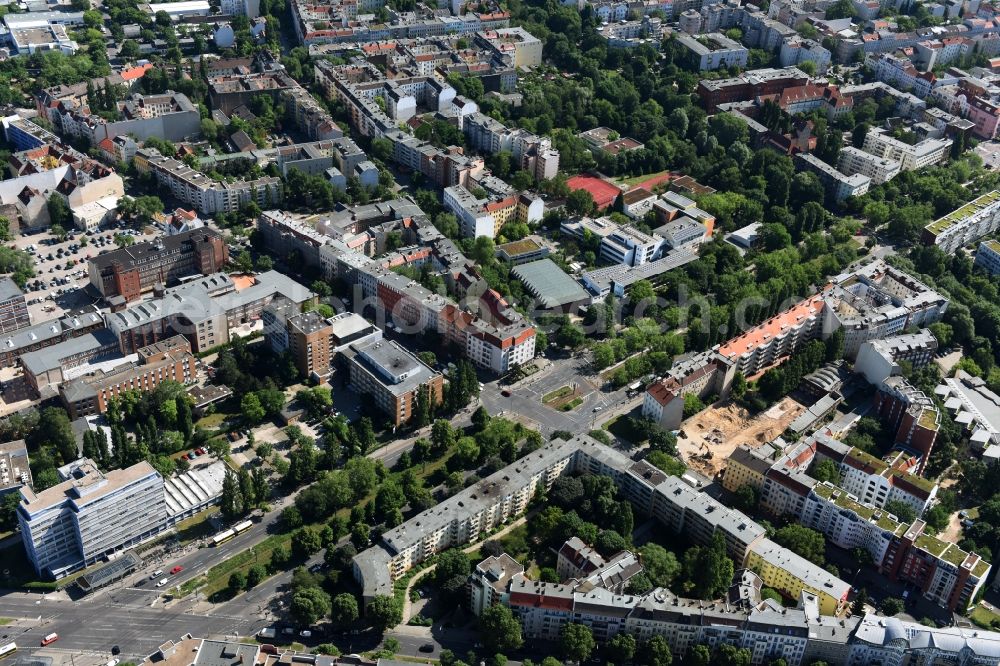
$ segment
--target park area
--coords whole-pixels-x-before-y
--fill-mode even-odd
[[[806,406],[787,396],[765,411],[752,415],[744,408],[732,402],[714,405],[698,413],[684,422],[677,443],[678,452],[684,462],[690,467],[709,478],[714,478],[725,467],[725,462],[733,451],[743,443],[757,447],[780,436],[792,421],[804,411]]]

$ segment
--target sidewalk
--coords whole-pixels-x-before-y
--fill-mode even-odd
[[[432,565],[418,573],[411,579],[404,593],[404,603],[402,611],[402,622],[393,631],[399,631],[401,627],[409,626],[406,623],[411,619],[412,603],[410,600],[410,593],[415,583],[431,572],[435,570],[436,565]],[[484,541],[489,540],[493,540],[501,538],[515,528],[525,523],[530,514],[524,514],[505,527],[501,530],[488,536]],[[477,541],[463,548],[461,552],[470,553],[474,552],[480,548],[483,542]],[[416,627],[418,628],[427,629],[422,627]]]

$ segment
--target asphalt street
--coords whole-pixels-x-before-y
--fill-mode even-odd
[[[546,368],[508,388],[497,383],[486,384],[480,394],[480,400],[491,415],[511,415],[536,427],[547,439],[554,431],[563,430],[575,433],[586,432],[619,413],[632,409],[637,402],[627,398],[626,389],[610,390],[604,388],[600,376],[593,373],[589,359],[583,355],[552,360]],[[564,386],[575,387],[584,402],[569,412],[554,409],[542,403],[542,399],[545,395]]]
[[[91,657],[94,664],[108,660],[112,646],[120,646],[123,658],[138,660],[152,652],[164,641],[190,633],[200,636],[252,635],[265,626],[286,621],[283,593],[290,580],[290,572],[272,577],[253,590],[208,609],[198,594],[174,601],[165,601],[162,595],[208,571],[214,565],[250,549],[278,530],[281,511],[294,501],[294,494],[277,501],[252,529],[218,547],[188,545],[186,552],[148,558],[140,569],[119,583],[74,601],[64,592],[43,595],[17,592],[0,593],[0,617],[16,618],[16,623],[3,628],[23,651]],[[601,388],[600,377],[592,374],[586,357],[554,358],[543,371],[517,385],[507,398],[495,381],[484,385],[480,400],[491,414],[508,413],[539,428],[547,436],[557,429],[581,432],[635,406],[637,399],[627,400],[624,390],[608,391]],[[429,630],[407,626],[394,635],[400,642],[400,654],[435,657],[444,646],[461,655],[475,646],[478,636],[462,629],[438,627]],[[541,396],[564,385],[578,384],[584,402],[572,412],[557,411],[542,404]],[[421,437],[429,437],[429,426],[368,454],[390,466]],[[358,651],[377,648],[378,637],[365,634],[345,639]],[[176,575],[157,574],[171,578],[169,585],[158,589],[150,578],[155,571],[167,572],[177,565],[184,569]],[[457,427],[469,426],[475,403],[452,420]],[[59,633],[59,641],[43,649],[39,644],[42,637],[51,632]],[[306,565],[321,565],[322,555],[315,555]],[[430,642],[434,652],[421,652]]]
[[[95,604],[90,600],[74,602],[59,594],[42,595],[26,593],[6,592],[0,599],[0,612],[3,616],[34,620],[26,625],[20,622],[3,628],[18,645],[20,651],[39,652],[41,638],[52,632],[59,633],[59,640],[43,650],[47,652],[71,652],[78,655],[110,655],[112,646],[120,645],[124,658],[140,659],[152,652],[165,641],[189,633],[200,636],[213,635],[246,635],[254,633],[263,624],[259,619],[221,615],[199,615],[177,612],[155,606],[143,608],[112,603]]]

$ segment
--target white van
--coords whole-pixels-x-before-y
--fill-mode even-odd
[[[164,578],[162,579],[155,584],[157,588],[161,587],[165,585],[169,582],[169,578]]]

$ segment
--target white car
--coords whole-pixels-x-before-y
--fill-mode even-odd
[[[169,578],[164,578],[162,579],[156,583],[156,587],[159,588],[164,586],[169,582]]]

